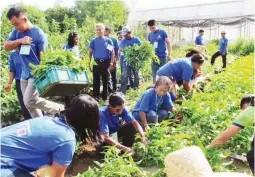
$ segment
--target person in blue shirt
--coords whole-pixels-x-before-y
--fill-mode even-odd
[[[124,38],[121,42],[119,47],[120,49],[120,59],[122,71],[121,82],[121,91],[124,95],[126,93],[127,89],[128,80],[130,77],[132,72],[134,76],[134,82],[133,84],[134,88],[138,88],[139,86],[139,70],[135,69],[131,66],[126,63],[125,58],[125,54],[124,49],[129,46],[140,45],[138,46],[142,45],[141,41],[138,37],[134,36],[131,33],[131,29],[127,26],[122,29],[122,33],[121,33]]]
[[[1,129],[1,157],[0,168],[1,176],[8,177],[8,176],[31,177],[30,173],[36,171],[36,176],[63,177],[68,166],[71,163],[74,152],[75,152],[76,140],[86,143],[86,138],[91,138],[95,145],[99,147],[102,142],[99,130],[99,110],[97,102],[91,97],[87,95],[80,95],[73,98],[70,105],[55,118],[45,116],[24,121]]]
[[[100,130],[101,136],[105,143],[110,145],[114,145],[118,148],[125,152],[129,153],[134,154],[134,152],[131,148],[134,142],[136,133],[137,131],[140,135],[143,143],[147,144],[147,138],[146,138],[142,128],[138,122],[134,119],[132,115],[125,106],[124,100],[120,94],[118,93],[113,93],[109,98],[109,105],[100,108]],[[122,144],[118,142],[118,138],[122,138]],[[114,134],[116,135],[116,139],[114,139]]]
[[[148,36],[148,39],[153,46],[155,50],[155,52],[160,61],[160,63],[159,64],[155,62],[152,63],[152,72],[153,82],[155,85],[156,77],[156,73],[159,68],[166,64],[167,60],[170,60],[171,58],[172,47],[167,34],[164,30],[160,29],[156,26],[156,21],[154,20],[149,20],[148,23],[149,28],[151,32]]]
[[[79,45],[79,38],[78,33],[74,32],[70,32],[72,33],[69,33],[68,37],[68,41],[63,48],[63,50],[67,50],[75,54],[76,58],[79,59],[80,59],[80,53],[78,43]]]
[[[184,58],[176,59],[167,63],[167,64],[160,68],[157,72],[157,77],[162,76],[167,76],[169,77],[179,85],[182,83],[183,84],[183,88],[189,93],[191,90],[189,83],[194,73],[200,73],[196,72],[200,70],[200,68],[204,62],[204,56],[201,54],[195,54],[189,58]]]
[[[114,69],[114,62],[115,58],[114,51],[114,46],[112,40],[109,38],[104,36],[105,26],[100,23],[96,25],[96,27],[97,37],[91,40],[89,47],[89,53],[90,63],[93,54],[94,61],[97,63],[93,67],[93,96],[98,100],[100,100],[99,96],[100,94],[100,77],[102,77],[103,87],[102,99],[105,101],[107,98],[109,74],[109,69],[112,70]]]
[[[168,91],[172,89],[172,84],[171,80],[167,77],[166,76],[162,76],[156,79],[155,88],[151,88],[145,91],[140,99],[135,106],[132,113],[136,120],[138,120],[144,126],[145,130],[146,131],[150,129],[148,123],[156,123],[160,122],[169,117],[169,111],[173,112],[175,109]]]
[[[117,41],[114,37],[110,37],[111,28],[107,26],[106,28],[105,26],[105,31],[104,35],[112,40],[114,48],[115,58],[114,65],[112,66],[114,66],[112,71],[110,71],[111,75],[111,82],[109,79],[108,86],[108,92],[113,93],[111,92],[116,92],[117,90],[117,68],[119,60],[119,56],[118,52],[119,50],[119,46]]]
[[[195,41],[195,45],[199,45],[204,46],[204,40],[203,36],[204,34],[204,30],[202,29],[199,30],[199,34],[196,38]]]
[[[15,50],[11,52],[9,58],[9,79],[7,85],[5,86],[5,90],[8,92],[12,91],[11,90],[11,86],[13,82],[14,78],[15,80],[15,86],[18,99],[21,109],[22,114],[25,120],[31,118],[31,116],[29,113],[29,112],[25,106],[23,101],[23,97],[20,85],[21,74],[22,70],[21,67],[21,63],[18,52]]]
[[[215,59],[220,56],[222,57],[223,67],[221,68],[226,68],[226,64],[228,49],[228,39],[225,37],[226,35],[225,31],[222,31],[221,34],[220,45],[219,51],[218,51],[214,54],[213,55],[211,59],[211,65],[214,65]]]
[[[31,117],[42,117],[43,115],[42,110],[51,114],[54,114],[64,109],[64,105],[55,103],[39,97],[38,92],[34,85],[34,79],[31,74],[32,68],[28,65],[31,63],[35,65],[39,65],[40,61],[40,53],[44,51],[47,43],[47,39],[43,31],[39,28],[35,26],[29,21],[24,9],[18,7],[14,7],[9,9],[7,13],[7,17],[12,25],[16,28],[14,29],[7,40],[4,44],[4,48],[6,51],[15,50],[18,48],[19,53],[19,57],[21,61],[22,72],[21,75],[21,88],[23,96],[23,100],[26,107],[30,113]]]

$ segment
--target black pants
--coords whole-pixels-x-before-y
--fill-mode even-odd
[[[213,65],[215,61],[216,58],[220,56],[222,57],[223,67],[224,68],[226,68],[226,61],[227,59],[226,58],[227,54],[224,55],[222,54],[218,51],[214,54],[213,55],[211,59],[211,64]]]
[[[109,76],[109,72],[110,60],[108,59],[109,60],[104,60],[101,62],[97,60],[96,61],[97,65],[94,65],[93,68],[93,96],[97,98],[99,97],[100,93],[100,77],[102,78],[103,86],[103,90],[102,99],[105,100],[107,99],[107,91]]]
[[[115,68],[115,70],[110,73],[111,75],[111,80],[109,80],[108,85],[108,92],[110,93],[118,91],[117,90],[117,68]]]
[[[130,124],[126,124],[119,128],[118,131],[118,139],[120,139],[123,145],[128,147],[132,147],[133,143],[134,145],[135,137],[136,133],[137,133],[135,129],[132,124],[131,122]]]
[[[247,160],[249,164],[251,170],[254,176],[254,138],[251,146],[251,150],[247,153]]]
[[[20,84],[20,80],[16,80],[15,84],[18,100],[21,108],[22,114],[25,120],[30,119],[31,117],[30,113],[29,112],[24,104],[23,99],[23,97]]]

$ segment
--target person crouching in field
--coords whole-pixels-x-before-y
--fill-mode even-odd
[[[235,119],[232,124],[232,125],[228,127],[225,131],[215,138],[208,147],[209,148],[213,148],[221,146],[226,143],[229,139],[233,137],[242,129],[246,127],[250,127],[253,128],[254,126],[254,107],[255,95],[245,95],[241,100],[240,107],[242,111]],[[247,154],[247,160],[254,176],[254,137],[251,145],[251,149]]]
[[[32,119],[1,129],[1,160],[0,165],[1,169],[0,172],[3,177],[31,177],[30,173],[39,170],[39,172],[43,169],[46,174],[39,173],[41,174],[38,176],[63,177],[68,166],[71,162],[75,150],[76,142],[76,137],[84,143],[89,136],[94,141],[96,145],[100,145],[101,138],[99,132],[99,109],[96,101],[91,97],[87,95],[80,95],[73,98],[69,107],[67,107],[64,111],[60,112],[60,115],[54,118],[46,116]]]
[[[151,88],[145,91],[140,99],[134,108],[133,112],[132,113],[136,120],[140,122],[144,127],[145,131],[149,130],[150,128],[148,124],[149,123],[155,123],[160,122],[169,117],[169,111],[173,112],[176,110],[171,100],[171,95],[170,97],[169,91],[172,86],[174,86],[170,79],[171,78],[165,77],[167,76],[162,76],[157,79],[155,84],[155,88]]]
[[[157,77],[164,76],[166,76],[170,78],[179,85],[183,84],[183,88],[185,89],[187,93],[190,93],[191,92],[191,88],[189,84],[193,75],[195,74],[195,77],[197,77],[195,73],[199,74],[200,67],[202,66],[205,60],[205,58],[203,54],[195,54],[188,58],[181,58],[173,60],[169,62],[162,67],[157,71]]]
[[[100,130],[102,138],[103,139],[105,144],[114,145],[118,148],[122,150],[124,152],[130,153],[132,155],[135,153],[131,148],[135,140],[135,136],[137,132],[138,132],[141,137],[143,143],[147,144],[147,138],[146,138],[143,130],[139,123],[134,119],[132,115],[125,106],[124,100],[120,94],[116,93],[113,93],[109,98],[109,105],[100,108]],[[120,138],[121,140],[122,138],[122,144],[118,142]]]

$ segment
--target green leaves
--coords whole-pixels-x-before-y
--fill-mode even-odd
[[[155,54],[154,48],[153,47],[148,41],[144,41],[141,46],[135,45],[133,47],[129,46],[125,48],[124,53],[125,51],[125,59],[127,63],[128,64],[136,69],[140,69],[144,67],[145,63],[152,63],[152,61],[159,63],[159,60]]]

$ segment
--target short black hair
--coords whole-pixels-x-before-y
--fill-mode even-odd
[[[74,38],[79,35],[78,34],[77,32],[70,32],[68,38],[68,44],[70,47],[74,47]]]
[[[113,107],[120,106],[122,106],[125,102],[125,101],[121,94],[119,93],[112,93],[114,94],[110,95],[109,100],[109,105]]]
[[[154,20],[149,20],[148,22],[148,26],[150,26],[150,27],[155,25],[156,23],[156,21]]]
[[[254,103],[255,95],[249,94],[247,95],[245,95],[241,100],[240,107],[241,109],[244,104],[248,104],[250,106],[254,106]]]
[[[109,31],[110,32],[111,31],[111,27],[107,26],[105,26],[105,31]]]
[[[26,15],[26,13],[24,9],[19,7],[13,7],[8,10],[7,15],[6,15],[9,20],[14,16],[18,18],[19,17],[22,15]]]
[[[121,34],[121,31],[119,31],[118,30],[117,35]]]
[[[203,64],[205,59],[201,54],[196,54],[191,57],[192,62],[195,62],[199,64]]]
[[[187,53],[186,56],[186,57],[190,57],[193,56],[193,55],[198,53],[199,52],[191,51]]]
[[[200,29],[199,32],[200,33],[204,32],[204,30],[202,29]]]

